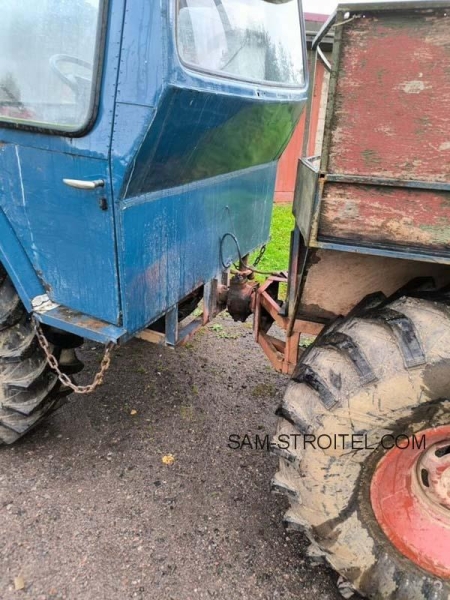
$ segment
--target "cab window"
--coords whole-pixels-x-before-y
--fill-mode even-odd
[[[100,15],[102,0],[2,0],[0,30],[0,122],[70,132],[83,130],[92,117],[96,70]]]
[[[178,48],[182,62],[193,68],[243,80],[294,87],[303,87],[304,81],[302,34],[298,0],[279,0],[275,2],[268,0],[178,0],[177,30]]]

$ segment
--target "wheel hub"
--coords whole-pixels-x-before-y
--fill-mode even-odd
[[[371,502],[377,521],[388,538],[401,553],[422,568],[442,578],[450,578],[450,425],[422,431],[418,437],[424,436],[425,446],[413,443],[415,438],[410,438],[408,446],[404,448],[395,447],[387,452],[378,465],[371,482]]]
[[[450,511],[450,439],[442,442],[435,444],[426,451],[419,460],[416,471],[415,476],[425,501],[431,504],[431,507],[438,507]]]

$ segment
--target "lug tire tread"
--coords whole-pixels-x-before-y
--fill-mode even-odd
[[[0,444],[12,444],[35,427],[61,404],[61,397],[67,394],[62,389],[55,374],[48,368],[44,355],[37,343],[32,324],[21,301],[4,269],[0,266]]]
[[[303,356],[289,384],[283,401],[277,412],[279,419],[277,435],[291,431],[302,434],[359,433],[371,437],[394,431],[412,421],[410,433],[423,429],[432,421],[439,424],[448,420],[450,402],[440,400],[450,397],[450,378],[444,374],[450,372],[450,308],[442,300],[442,294],[429,295],[427,283],[426,298],[397,295],[388,300],[374,294],[360,303],[356,309],[322,334]],[[335,451],[325,452],[308,447],[273,452],[279,455],[279,470],[273,480],[276,493],[285,492],[291,506],[284,519],[289,529],[302,531],[313,544],[314,554],[323,553],[327,561],[361,593],[374,600],[450,600],[450,583],[423,571],[399,553],[386,538],[371,512],[369,492],[370,479],[364,479],[371,451],[353,453]],[[389,390],[393,393],[402,389],[400,399],[390,397]],[[387,322],[401,318],[400,325]]]

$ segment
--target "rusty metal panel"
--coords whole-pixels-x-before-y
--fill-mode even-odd
[[[298,228],[299,228],[305,242],[308,243],[310,234],[310,226],[314,203],[316,202],[318,174],[318,171],[310,161],[303,159],[298,164],[297,182],[293,206],[293,213],[295,217]]]
[[[368,185],[358,185],[338,182],[325,185],[322,201],[322,211],[320,229],[320,235],[324,238],[344,238],[348,241],[356,241],[362,243],[388,244],[393,241],[406,246],[422,247],[427,250],[431,247],[438,249],[450,249],[450,191],[415,189],[399,187]]]
[[[329,239],[352,243],[356,241],[363,246],[415,247],[429,253],[449,254],[450,241],[450,5],[423,2],[413,4],[357,7],[338,11],[332,80],[327,112],[327,127],[321,169],[323,186],[318,217],[318,241]],[[363,183],[350,180],[356,176],[365,179]]]
[[[342,26],[341,53],[335,92],[333,117],[327,169],[328,173],[339,173],[434,181],[450,181],[450,13],[449,9],[384,11],[372,13],[357,13],[354,20]]]

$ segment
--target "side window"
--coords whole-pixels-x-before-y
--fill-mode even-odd
[[[84,129],[92,116],[93,99],[101,7],[102,0],[2,0],[0,26],[0,122],[39,127],[66,132],[76,132]]]
[[[178,0],[177,31],[178,49],[181,60],[187,65],[193,68],[243,80],[293,87],[303,87],[304,81],[302,32],[300,20],[299,0]]]

